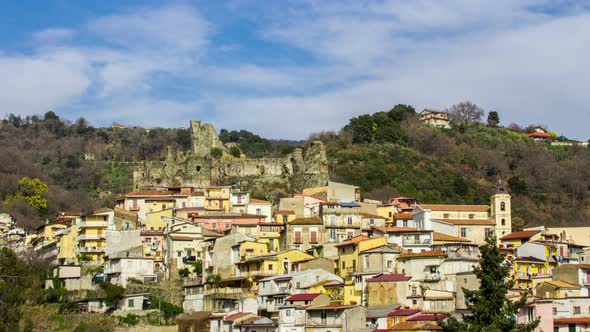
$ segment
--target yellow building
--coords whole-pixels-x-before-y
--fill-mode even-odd
[[[276,210],[274,214],[274,218],[275,222],[281,223],[285,224],[295,219],[296,219],[296,215],[294,211],[292,210]]]
[[[556,255],[556,250],[555,246],[545,244],[533,243],[529,243],[521,246],[517,251],[520,256],[515,258],[514,263],[513,271],[516,281],[516,286],[520,288],[527,289],[534,287],[541,281],[551,277],[551,273],[556,264],[552,257]]]
[[[214,187],[210,187],[205,190],[205,204],[204,209],[210,211],[222,211],[226,213],[229,213],[231,207],[230,204],[230,193],[231,187],[227,186],[218,186]]]
[[[173,217],[173,208],[168,208],[161,210],[154,210],[156,211],[146,213],[146,217],[144,221],[144,225],[143,230],[148,231],[165,231],[168,220]],[[164,219],[161,218],[164,217]]]
[[[393,205],[392,204],[388,204],[386,205],[378,206],[377,209],[377,215],[381,216],[385,218],[387,223],[395,223],[394,216],[397,212],[397,208]]]
[[[99,264],[103,264],[103,256],[105,252],[106,236],[106,230],[114,225],[114,211],[110,209],[104,208],[82,216],[79,224],[78,225],[78,234],[77,238],[78,242],[78,247],[75,253],[81,255],[77,257],[89,258],[91,263]]]
[[[387,245],[387,237],[370,238],[363,236],[358,236],[337,245],[339,258],[337,272],[338,275],[344,279],[343,302],[345,304],[358,304],[362,295],[362,290],[356,290],[354,280],[353,273],[360,272],[361,270],[361,265],[359,261],[359,253],[363,251]]]
[[[78,246],[77,238],[78,234],[78,229],[75,224],[71,226],[63,229],[56,232],[56,236],[58,248],[58,254],[57,256],[58,264],[61,265],[77,264],[78,262],[76,255],[76,250]]]
[[[280,247],[280,238],[285,226],[284,224],[279,222],[275,222],[271,223],[262,222],[258,224],[258,232],[259,242],[266,243],[270,252],[274,252],[279,251],[283,248]]]

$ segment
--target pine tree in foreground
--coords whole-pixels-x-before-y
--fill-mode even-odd
[[[474,272],[480,283],[480,288],[476,290],[463,289],[469,314],[463,316],[463,321],[459,321],[453,317],[449,317],[446,322],[439,322],[444,331],[453,332],[463,331],[484,332],[508,331],[523,332],[533,331],[539,324],[539,319],[527,324],[518,324],[515,318],[517,314],[526,304],[527,298],[526,293],[517,301],[510,301],[506,296],[508,292],[514,285],[514,281],[509,275],[510,268],[502,264],[503,258],[497,245],[495,236],[491,236],[486,239],[486,243],[480,247],[480,255],[479,266],[474,268]]]

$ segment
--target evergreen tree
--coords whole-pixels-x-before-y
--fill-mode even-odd
[[[498,125],[500,121],[499,119],[499,115],[497,111],[490,111],[488,114],[487,120],[487,124],[492,127],[494,127]]]
[[[505,297],[514,284],[514,280],[509,277],[509,267],[502,264],[503,258],[496,243],[496,236],[491,236],[486,239],[486,243],[480,247],[480,257],[479,266],[474,268],[474,272],[480,283],[480,288],[476,290],[463,289],[468,309],[471,313],[463,316],[463,322],[451,317],[445,322],[439,322],[444,331],[455,332],[463,331],[484,332],[508,331],[521,332],[533,331],[539,325],[539,320],[526,324],[518,324],[515,318],[520,309],[525,306],[527,298],[526,293],[518,300],[513,302]]]

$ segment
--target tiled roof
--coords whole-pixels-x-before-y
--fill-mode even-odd
[[[313,307],[307,308],[307,310],[323,310],[330,309],[334,310],[339,309],[346,309],[356,307],[356,305],[352,305],[334,304],[330,304],[325,306]]]
[[[251,198],[249,199],[249,203],[259,204],[272,205],[272,203],[268,201],[264,200],[257,199]]]
[[[525,231],[513,232],[500,238],[500,240],[522,239],[528,239],[540,232],[541,231],[535,230],[537,231]]]
[[[435,109],[430,108],[427,108],[423,109],[420,113],[426,112],[437,113],[441,113],[448,114],[448,112],[446,111]]]
[[[518,257],[514,260],[518,261],[527,262],[536,262],[543,263],[546,261],[541,259],[540,259],[530,256],[520,256],[522,257]]]
[[[118,214],[126,215],[132,217],[137,217],[137,213],[135,212],[126,210],[121,208],[115,207],[114,210],[115,213]]]
[[[323,224],[322,220],[318,217],[310,217],[306,218],[297,218],[293,220],[287,222],[287,224],[292,225],[323,225]]]
[[[553,136],[551,134],[542,132],[535,132],[527,134],[528,137],[539,138],[552,138]]]
[[[456,242],[462,242],[469,243],[473,241],[471,241],[465,238],[456,237],[450,235],[437,232],[433,232],[433,240],[436,241]]]
[[[436,322],[428,321],[405,321],[399,323],[392,327],[389,331],[422,331],[443,330]]]
[[[286,301],[311,301],[321,295],[321,293],[310,293],[306,294],[296,294],[291,296],[286,299]]]
[[[422,258],[433,257],[443,257],[447,255],[444,251],[440,250],[433,250],[429,251],[424,251],[416,253],[410,252],[405,252],[401,254],[400,254],[399,258],[414,258],[418,257]]]
[[[248,214],[243,213],[245,214],[210,214],[208,215],[206,214],[194,216],[193,218],[198,219],[244,219],[248,218],[253,219],[259,219],[266,218],[266,216],[264,215]]]
[[[407,281],[411,279],[412,278],[411,276],[407,276],[403,274],[384,273],[368,279],[367,278],[367,282],[392,282]]]
[[[495,223],[489,220],[485,219],[453,219],[437,218],[433,218],[433,220],[437,220],[453,224],[454,225],[495,225]]]
[[[358,243],[369,239],[368,237],[363,235],[359,235],[339,244],[335,245],[335,247],[343,247],[351,245],[358,244]]]
[[[383,226],[381,227],[373,227],[373,229],[378,230],[384,233],[395,233],[414,232],[424,232],[424,230],[420,230],[415,228],[406,227],[388,226]]]
[[[407,321],[435,321],[438,319],[443,319],[447,317],[447,315],[445,314],[418,314],[420,315],[413,316],[407,319]]]
[[[224,321],[232,321],[249,316],[254,315],[253,313],[245,312],[238,312],[238,313],[230,315],[226,317],[225,317]]]
[[[296,213],[292,210],[277,210],[276,209],[275,214],[288,215],[293,215]]]
[[[554,280],[546,281],[546,283],[547,283],[560,288],[571,288],[575,289],[580,288],[579,286],[575,285],[562,281]]]
[[[413,219],[413,217],[412,213],[407,212],[403,212],[401,213],[395,213],[394,215],[394,219],[397,220],[397,219],[408,220]]]
[[[438,211],[456,211],[479,212],[486,212],[490,210],[490,207],[487,205],[461,205],[439,204],[418,204],[421,208],[433,210]]]
[[[554,318],[553,321],[554,324],[590,324],[590,317],[573,317],[569,318]]]
[[[392,317],[401,316],[410,316],[415,314],[421,311],[420,309],[398,309],[389,313],[388,316]]]

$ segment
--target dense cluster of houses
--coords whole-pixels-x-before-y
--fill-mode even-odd
[[[205,312],[211,332],[240,331],[289,331],[438,331],[437,319],[464,313],[467,308],[463,289],[476,289],[479,285],[472,268],[478,264],[479,247],[491,235],[495,235],[516,280],[515,288],[509,295],[515,298],[526,292],[530,295],[528,304],[515,319],[524,322],[541,317],[540,331],[569,331],[590,326],[590,298],[588,294],[590,259],[586,246],[590,246],[590,227],[558,228],[539,227],[512,232],[511,196],[501,182],[497,184],[488,205],[425,204],[409,197],[393,197],[387,203],[363,198],[358,187],[330,181],[326,186],[305,189],[300,193],[274,203],[250,197],[249,193],[230,186],[199,188],[173,188],[166,190],[136,190],[118,197],[114,209],[100,209],[89,213],[63,212],[31,233],[17,227],[8,215],[0,215],[0,227],[4,244],[19,252],[31,252],[47,259],[55,266],[46,287],[56,287],[56,281],[69,290],[95,290],[98,282],[107,282],[127,287],[132,283],[154,284],[176,280],[184,292],[183,308],[186,313]],[[119,306],[121,312],[141,311],[146,308],[147,294],[128,293]],[[103,299],[84,299],[79,302],[84,311],[101,312],[107,310]]]

